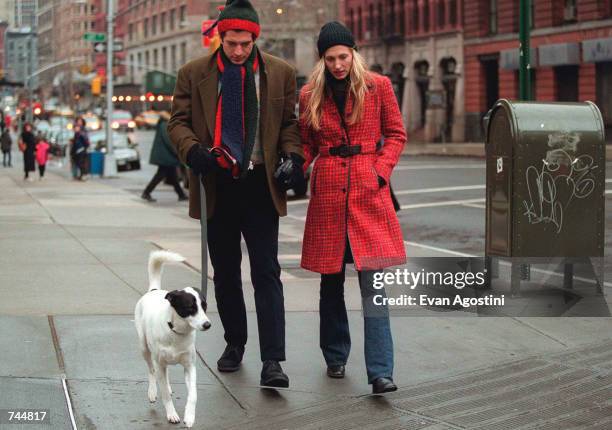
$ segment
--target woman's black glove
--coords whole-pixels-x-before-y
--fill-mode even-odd
[[[303,166],[305,160],[299,155],[295,153],[291,153],[287,156],[283,155],[279,161],[279,164],[273,176],[277,182],[280,189],[284,192],[290,189],[295,189],[303,186],[305,179],[304,177]]]
[[[377,176],[378,182],[379,188],[380,188],[384,187],[387,183],[385,179],[379,175]]]
[[[217,168],[217,163],[216,156],[201,145],[195,144],[189,150],[187,154],[187,165],[198,175],[206,175]]]

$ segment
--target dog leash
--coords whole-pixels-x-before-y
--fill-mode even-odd
[[[207,218],[206,195],[203,180],[204,182],[204,175],[199,176],[200,202],[200,213],[201,235],[201,291],[200,296],[203,301],[206,301],[207,296],[208,282],[207,276],[208,272],[208,261],[207,238]]]

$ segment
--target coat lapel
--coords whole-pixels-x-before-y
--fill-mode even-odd
[[[267,126],[266,122],[268,110],[268,103],[271,98],[270,95],[270,87],[268,84],[268,76],[269,78],[268,69],[265,63],[264,54],[261,52],[260,59],[260,98],[259,102],[260,106],[260,115],[259,122],[260,128],[259,133],[262,144],[262,150],[263,148],[263,142],[268,142],[269,140],[266,135]]]
[[[218,68],[216,64],[216,56],[212,56],[211,60],[204,74],[203,79],[198,84],[202,106],[208,131],[212,141],[215,129],[215,119],[217,107],[218,93],[218,85],[219,79],[218,72]]]

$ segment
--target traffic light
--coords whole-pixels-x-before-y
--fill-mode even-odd
[[[101,95],[102,78],[98,76],[97,76],[92,79],[91,84],[91,89],[92,95],[97,96]]]

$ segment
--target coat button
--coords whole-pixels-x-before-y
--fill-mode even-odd
[[[346,193],[346,188],[342,188],[342,193]]]
[[[346,167],[347,166],[346,162],[342,162],[341,165],[342,167]]]

